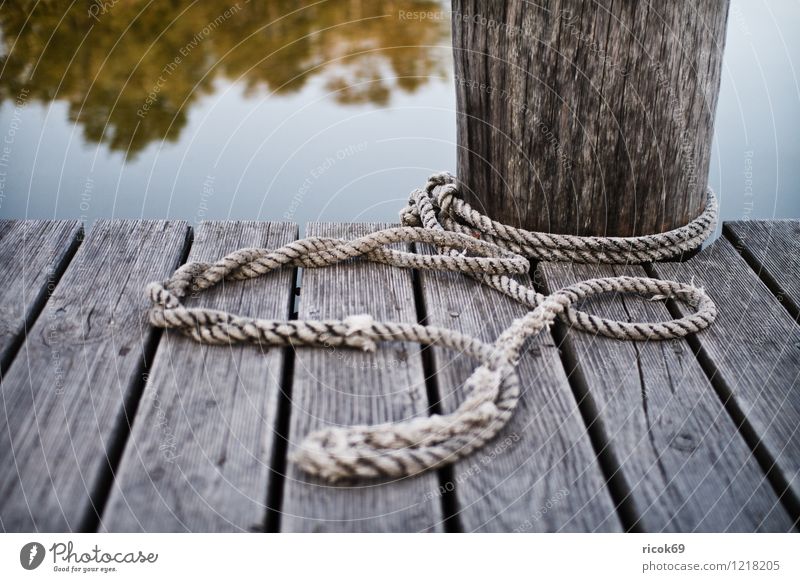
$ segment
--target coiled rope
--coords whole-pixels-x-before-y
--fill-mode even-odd
[[[453,175],[442,173],[431,176],[425,188],[411,193],[408,206],[401,211],[401,227],[380,230],[352,240],[312,237],[298,240],[277,249],[244,248],[234,252],[213,263],[191,262],[182,266],[165,282],[150,283],[145,291],[152,304],[150,321],[155,327],[177,329],[200,343],[223,345],[241,342],[270,346],[304,346],[347,347],[374,352],[379,342],[406,341],[440,346],[468,354],[480,363],[465,383],[467,397],[454,412],[383,424],[325,428],[309,434],[290,456],[304,471],[332,482],[345,478],[405,477],[457,461],[483,446],[505,426],[518,403],[521,385],[515,368],[525,341],[551,325],[557,317],[577,329],[622,340],[663,340],[683,337],[707,328],[716,316],[716,307],[703,289],[681,283],[643,277],[615,277],[586,280],[544,296],[510,277],[530,272],[529,259],[616,264],[662,260],[696,248],[713,232],[717,215],[716,199],[710,190],[704,213],[687,225],[666,233],[637,237],[584,237],[531,232],[503,225],[477,212],[461,199]],[[218,310],[185,307],[181,300],[226,280],[243,280],[262,276],[285,267],[321,268],[357,258],[399,267],[464,273],[530,307],[529,313],[513,322],[492,344],[447,328],[399,322],[376,322],[368,315],[355,315],[342,320],[269,320],[239,316]],[[599,318],[574,307],[585,299],[605,293],[629,293],[652,299],[675,299],[691,306],[695,313],[665,322],[624,322]],[[416,254],[387,248],[395,243],[421,243],[433,245],[439,254]]]

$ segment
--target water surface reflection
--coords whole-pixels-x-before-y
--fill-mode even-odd
[[[439,11],[439,2],[315,1],[279,0],[256,2],[221,0],[185,1],[121,1],[73,2],[65,11],[58,2],[6,1],[0,12],[3,52],[0,97],[13,101],[24,91],[29,100],[44,102],[55,100],[67,102],[69,120],[80,125],[85,138],[132,157],[156,140],[179,141],[194,103],[217,90],[216,80],[222,79],[243,84],[246,95],[265,94],[287,95],[301,91],[315,76],[337,104],[387,106],[393,93],[413,93],[434,78],[446,78],[449,68],[435,47],[448,42],[449,27],[446,19],[431,19],[408,25],[398,22],[397,15],[404,11]]]

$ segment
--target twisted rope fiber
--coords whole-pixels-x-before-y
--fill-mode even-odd
[[[544,260],[602,263],[623,263],[662,260],[697,247],[715,229],[717,204],[710,190],[705,211],[688,225],[666,233],[637,237],[583,237],[532,232],[509,227],[478,213],[460,198],[454,177],[447,173],[431,175],[425,189],[412,191],[408,205],[401,213],[402,227],[380,230],[352,240],[317,237],[302,238],[277,249],[244,248],[211,263],[187,262],[166,281],[148,284],[146,292],[152,304],[149,315],[152,326],[175,329],[201,343],[221,345],[248,343],[270,346],[346,347],[375,352],[380,342],[403,341],[446,347],[474,358],[480,364],[465,382],[466,399],[451,414],[420,417],[393,423],[324,428],[309,434],[290,456],[302,470],[332,482],[347,478],[406,477],[457,461],[485,445],[506,425],[518,402],[521,388],[516,366],[526,340],[552,325],[557,317],[577,329],[622,340],[664,340],[682,337],[710,326],[716,315],[716,307],[703,289],[677,282],[641,277],[614,277],[585,280],[545,296],[509,277],[530,272],[528,257]],[[217,310],[185,307],[181,300],[227,280],[249,280],[286,267],[321,268],[358,258],[399,267],[464,273],[530,307],[528,313],[515,321],[491,344],[449,329],[401,322],[376,322],[368,315],[355,315],[342,320],[281,321],[244,317]],[[682,318],[663,322],[622,322],[597,317],[575,307],[588,298],[606,293],[629,293],[655,300],[673,298],[694,307],[694,312]],[[398,243],[432,244],[439,254],[415,254],[388,247]]]

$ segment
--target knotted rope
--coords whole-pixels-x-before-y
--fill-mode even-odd
[[[615,277],[585,280],[545,296],[508,276],[530,272],[528,257],[544,260],[604,263],[623,263],[662,260],[697,247],[715,228],[717,204],[710,190],[705,211],[687,226],[662,234],[637,237],[582,237],[531,232],[509,227],[478,213],[460,198],[454,178],[448,173],[432,175],[424,189],[414,191],[401,215],[402,227],[380,230],[352,240],[312,237],[298,240],[278,249],[242,248],[213,263],[191,262],[180,267],[166,282],[149,284],[146,291],[151,302],[150,321],[155,327],[177,329],[200,343],[223,345],[242,342],[271,346],[302,346],[349,347],[374,352],[379,342],[404,341],[446,347],[471,356],[480,363],[465,383],[467,398],[451,414],[422,417],[394,423],[325,428],[309,434],[290,456],[301,469],[330,481],[356,477],[398,477],[412,475],[454,462],[483,446],[505,426],[517,404],[521,390],[516,365],[525,341],[551,325],[557,317],[578,329],[622,340],[662,340],[682,337],[705,328],[715,320],[716,307],[702,289],[682,283],[642,277]],[[449,329],[401,322],[377,322],[367,315],[355,315],[342,320],[269,320],[239,316],[218,310],[185,307],[181,300],[226,280],[243,280],[262,276],[285,267],[319,268],[358,258],[399,267],[464,273],[528,306],[531,310],[512,324],[491,344]],[[679,319],[661,322],[623,322],[600,318],[575,308],[578,303],[602,293],[630,293],[653,299],[673,298],[694,307],[695,312]],[[416,254],[387,248],[396,243],[421,243],[433,245],[439,254]]]

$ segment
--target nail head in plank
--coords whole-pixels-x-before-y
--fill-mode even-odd
[[[127,406],[132,404],[141,385],[142,362],[157,336],[145,320],[148,303],[143,290],[148,282],[164,278],[175,269],[184,255],[189,227],[183,222],[102,220],[97,223],[79,249],[27,337],[26,342],[2,382],[4,410],[0,420],[0,520],[5,531],[61,531],[82,529],[96,519],[93,503],[105,495],[111,463],[128,431]]]
[[[276,417],[285,352],[282,348],[251,345],[207,346],[175,332],[168,332],[162,337],[101,525],[108,531],[258,531],[264,527],[268,484],[273,475],[269,466],[275,439]],[[289,267],[259,278],[245,281],[226,281],[186,301],[185,305],[213,308],[245,316],[267,319],[288,319],[294,291],[294,271]],[[241,222],[204,222],[198,227],[188,260],[212,262],[242,247],[278,248],[297,238],[297,226],[291,223]]]
[[[26,329],[30,328],[52,289],[77,248],[82,230],[80,221],[0,220],[0,376],[10,365],[17,348],[24,339]]]
[[[529,341],[520,360],[518,370],[522,385],[522,396],[512,418],[500,434],[483,449],[455,464],[452,472],[464,531],[619,531],[621,526],[551,334],[544,332]],[[420,271],[420,280],[428,324],[454,329],[489,342],[494,341],[513,321],[526,313],[526,308],[497,291],[460,274]],[[443,413],[452,412],[464,399],[463,384],[478,364],[464,355],[434,347],[436,377]],[[422,252],[432,252],[423,245]]]
[[[290,448],[296,447],[309,432],[327,425],[368,424],[404,420],[427,413],[428,404],[421,358],[417,344],[391,343],[380,345],[376,353],[363,353],[351,349],[297,348],[291,399]],[[439,487],[436,472],[385,482],[374,480],[332,485],[307,475],[290,463],[285,481],[281,522],[283,531],[417,531],[440,530],[442,517],[439,500],[426,497],[426,493]],[[416,314],[411,271],[358,260],[320,269],[304,269],[299,308],[299,319],[340,319],[350,315],[369,313],[377,320],[415,322]],[[391,226],[387,224],[309,224],[307,235],[349,239]]]
[[[665,341],[627,342],[575,330],[568,330],[567,340],[599,411],[600,420],[630,489],[640,526],[647,531],[790,531],[792,523],[747,445],[721,403],[687,342],[681,339]],[[605,318],[624,321],[658,321],[672,319],[664,303],[622,294],[609,294],[584,302],[583,309]],[[644,269],[638,266],[574,265],[563,263],[541,263],[539,267],[548,288],[554,290],[590,278],[623,276],[646,276]]]
[[[731,398],[729,408],[742,413],[747,422],[742,429],[752,430],[761,450],[767,454],[780,481],[790,487],[789,502],[800,508],[800,389],[800,329],[775,297],[727,240],[718,239],[698,256],[685,263],[654,263],[653,268],[659,277],[694,283],[703,287],[717,305],[718,315],[713,325],[695,336],[701,362],[705,361],[725,399]],[[678,302],[677,307],[683,314],[689,310]]]
[[[800,220],[778,220],[774,221],[741,221],[724,223],[723,231],[750,265],[762,278],[795,318],[800,317]]]

